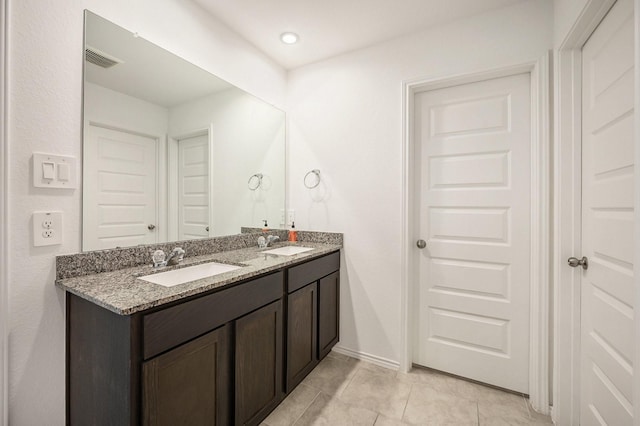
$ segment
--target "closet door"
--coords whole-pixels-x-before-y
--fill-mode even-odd
[[[429,367],[523,393],[529,393],[529,351],[531,138],[530,74],[520,74],[420,93],[415,96],[416,201],[419,208],[417,215],[421,251],[416,249],[419,278],[416,304],[418,338],[413,362]]]
[[[634,212],[634,46],[633,0],[618,0],[583,48],[583,60],[582,181],[582,253],[573,254],[578,258],[588,258],[588,269],[580,269],[581,279],[581,425],[597,425],[606,424],[620,426],[633,424],[632,392],[634,376],[633,300]]]

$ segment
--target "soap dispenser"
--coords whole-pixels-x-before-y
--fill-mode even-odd
[[[288,241],[291,242],[297,242],[297,232],[295,229],[295,225],[293,221],[292,224],[290,231],[289,229],[288,237]]]
[[[267,220],[262,220],[264,223],[264,225],[262,229],[262,232],[265,233],[269,231]]]

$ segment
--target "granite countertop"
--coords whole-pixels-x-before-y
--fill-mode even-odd
[[[342,244],[333,244],[310,242],[299,243],[277,243],[267,249],[252,247],[191,257],[187,255],[180,265],[154,270],[151,265],[130,267],[113,271],[60,279],[56,280],[56,286],[71,293],[121,315],[128,315],[244,280],[318,257],[339,250]],[[176,269],[212,261],[240,266],[240,269],[170,287],[162,286],[138,279],[137,277]],[[296,245],[313,248],[313,250],[290,256],[284,256],[260,253],[263,251],[288,245]]]

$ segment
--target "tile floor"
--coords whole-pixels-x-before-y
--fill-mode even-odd
[[[414,369],[408,374],[401,373],[331,352],[279,406],[262,422],[263,426],[308,425],[369,425],[384,426],[407,425],[537,425],[552,424],[550,417],[539,414],[533,411],[524,397],[466,381],[425,369]]]

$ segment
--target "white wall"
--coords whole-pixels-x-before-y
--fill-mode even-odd
[[[271,227],[279,227],[280,210],[285,208],[285,113],[240,90],[233,88],[170,109],[170,137],[184,134],[212,126],[213,152],[213,231],[215,235],[227,235],[240,232],[240,226],[259,227],[266,218]],[[251,192],[247,186],[249,177],[258,172],[264,175],[263,186]]]
[[[565,38],[576,21],[589,0],[554,0],[554,47],[559,47],[562,42]]]
[[[9,63],[8,117],[10,226],[8,266],[9,285],[9,424],[14,425],[64,425],[65,369],[64,293],[54,287],[54,257],[58,254],[80,251],[81,190],[49,190],[32,188],[30,176],[32,152],[39,151],[81,156],[81,113],[83,8],[88,8],[100,15],[145,37],[269,102],[283,105],[286,73],[250,45],[190,2],[178,0],[135,0],[9,0]],[[31,212],[48,209],[63,211],[65,228],[63,245],[33,248],[31,242]]]
[[[522,2],[516,6],[453,23],[290,71],[287,100],[290,159],[289,165],[290,206],[296,210],[298,228],[345,232],[344,260],[341,278],[341,347],[393,365],[400,360],[400,312],[402,171],[402,81],[417,78],[431,78],[474,72],[538,59],[552,47],[552,0]],[[320,169],[323,184],[314,191],[303,187],[303,175],[313,168]]]
[[[85,83],[84,96],[84,122],[93,122],[158,137],[164,136],[168,132],[169,120],[169,109],[92,83]]]
[[[8,422],[8,414],[7,397],[8,393],[7,366],[7,334],[8,326],[7,322],[8,298],[8,275],[7,270],[8,260],[6,255],[8,247],[8,205],[7,201],[8,187],[7,171],[8,163],[8,143],[6,139],[6,83],[7,79],[6,68],[6,51],[5,47],[7,26],[6,7],[6,0],[0,0],[0,57],[0,425],[6,426]]]

